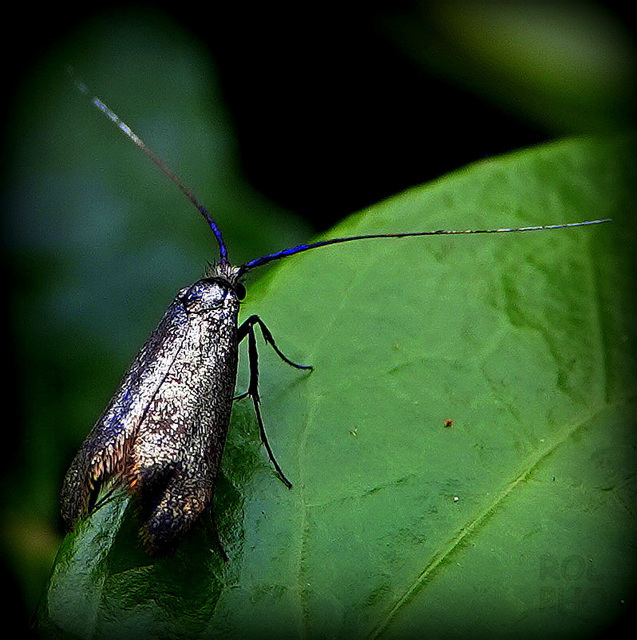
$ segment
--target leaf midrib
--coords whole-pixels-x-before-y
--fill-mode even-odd
[[[530,458],[514,479],[504,485],[503,489],[465,526],[461,528],[441,550],[432,558],[410,586],[396,599],[395,603],[370,634],[369,638],[377,638],[382,635],[402,609],[425,587],[440,565],[452,555],[472,535],[492,516],[521,483],[525,482],[534,471],[561,446],[582,430],[600,413],[601,409],[592,415],[592,419],[584,419],[564,431]],[[297,585],[301,610],[301,635],[305,638],[310,627],[311,607],[306,591],[302,588],[307,556],[307,527],[309,510],[314,506],[307,500],[303,460],[306,451],[309,429],[324,397],[319,394],[311,394],[312,401],[302,428],[299,441],[299,498],[301,515],[298,525]],[[348,305],[350,294],[360,281],[376,272],[380,263],[384,264],[391,245],[375,260],[368,263],[364,269],[358,268],[354,277],[340,290],[338,304],[333,300],[329,306],[331,313],[322,323],[322,329],[318,334],[309,355],[311,360],[330,333],[342,309]],[[603,346],[603,323],[599,315],[599,304],[596,308],[597,341]],[[589,271],[588,278],[591,291],[599,293],[594,272]],[[605,371],[606,363],[605,353],[600,349],[600,365]],[[604,404],[604,392],[599,399]],[[586,250],[590,255],[590,245]]]
[[[458,549],[463,549],[465,541],[478,530],[518,487],[530,477],[533,472],[559,448],[573,437],[583,430],[601,414],[603,408],[596,412],[589,418],[585,419],[566,430],[549,444],[542,449],[528,462],[520,473],[510,482],[505,484],[504,488],[466,525],[460,529],[444,548],[439,551],[428,563],[415,580],[396,601],[392,607],[380,621],[368,637],[372,640],[381,636],[402,609],[424,588],[440,565],[445,561]]]

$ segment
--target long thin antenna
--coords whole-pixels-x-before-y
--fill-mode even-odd
[[[104,114],[133,142],[150,158],[165,175],[169,177],[186,196],[202,215],[215,235],[219,246],[220,258],[220,263],[228,263],[227,250],[220,230],[213,218],[205,208],[197,199],[191,190],[184,185],[179,178],[144,142],[130,127],[98,97],[92,95],[87,86],[77,79],[72,68],[68,68],[68,73],[77,89],[83,94],[88,97],[92,104]]]
[[[442,230],[402,233],[364,235],[330,239],[308,244],[303,244],[254,259],[239,266],[239,276],[250,270],[276,260],[292,255],[325,246],[353,241],[386,238],[398,238],[443,235],[458,235],[504,233],[549,230],[585,226],[610,222],[612,219],[599,219],[587,221],[548,225],[507,228],[471,230]]]

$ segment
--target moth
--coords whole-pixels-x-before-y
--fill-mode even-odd
[[[295,363],[282,353],[260,316],[252,315],[240,324],[238,320],[240,304],[246,293],[242,278],[251,270],[296,254],[335,244],[364,240],[459,234],[500,233],[547,230],[598,224],[608,220],[599,220],[529,227],[474,230],[445,230],[365,235],[329,239],[300,245],[257,258],[238,266],[231,264],[219,227],[209,213],[179,179],[115,113],[80,82],[74,79],[77,88],[160,168],[181,190],[201,214],[215,236],[219,252],[217,261],[208,267],[203,278],[179,292],[125,374],[106,409],[88,435],[67,472],[61,493],[61,509],[64,520],[70,528],[83,516],[94,509],[101,490],[108,486],[121,486],[137,497],[143,523],[141,533],[144,545],[151,554],[171,553],[211,502],[225,444],[233,401],[239,398],[251,397],[262,441],[277,473],[287,488],[292,486],[277,463],[267,439],[260,408],[258,359],[255,329],[259,328],[265,340],[285,363],[300,370],[311,370],[312,366]],[[247,392],[234,397],[239,344],[248,339],[249,381]]]

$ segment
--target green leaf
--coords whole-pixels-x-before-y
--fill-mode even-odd
[[[109,501],[65,540],[40,609],[40,628],[62,636],[247,638],[276,637],[531,637],[591,634],[615,620],[635,588],[631,503],[634,499],[634,347],[632,286],[634,274],[630,143],[614,140],[571,140],[481,162],[424,187],[416,188],[349,218],[331,236],[447,228],[520,226],[614,217],[609,225],[538,233],[367,241],[323,249],[287,259],[251,286],[242,317],[258,312],[288,358],[316,367],[310,374],[291,369],[265,346],[260,349],[262,408],[271,446],[294,487],[290,492],[277,478],[261,445],[248,400],[237,402],[213,508],[228,561],[224,563],[207,517],[174,556],[154,561],[139,547],[137,517],[121,495]],[[239,390],[247,380],[244,357]]]

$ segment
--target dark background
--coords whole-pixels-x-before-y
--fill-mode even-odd
[[[485,60],[476,60],[470,43],[454,40],[453,21],[481,6],[504,7],[558,4],[555,39],[561,29],[590,29],[579,44],[591,43],[587,54],[594,55],[599,33],[612,40],[621,35],[629,44],[634,21],[630,5],[620,2],[535,3],[531,2],[396,2],[324,3],[315,7],[290,7],[276,3],[209,3],[202,5],[155,3],[151,6],[188,30],[206,47],[217,68],[221,88],[239,140],[242,169],[250,181],[272,199],[308,218],[322,230],[343,216],[415,184],[422,183],[475,160],[552,139],[557,136],[623,129],[634,117],[633,89],[628,77],[573,88],[570,95],[544,95],[524,85],[525,80],[494,66],[498,60],[487,58],[489,33],[484,33]],[[37,63],[79,26],[99,13],[84,3],[61,15],[55,5],[38,6],[37,15],[16,20],[17,40],[5,39],[9,87],[22,81],[24,70]],[[553,10],[528,25],[530,30],[550,28]],[[129,13],[132,5],[112,5],[103,15]],[[463,27],[479,34],[482,24],[478,22]],[[440,6],[460,8],[441,17]],[[587,62],[564,59],[565,66]],[[528,68],[527,75],[548,71]],[[338,193],[338,209],[332,194]]]
[[[479,159],[566,136],[626,131],[634,127],[634,51],[631,3],[370,2],[285,6],[274,3],[194,4],[115,5],[100,13],[87,4],[61,10],[57,5],[13,7],[14,15],[5,17],[3,44],[6,93],[3,103],[3,196],[12,189],[19,161],[14,123],[25,103],[13,97],[24,90],[25,80],[73,48],[74,64],[82,60],[81,44],[68,45],[86,24],[99,20],[145,20],[147,25],[173,23],[197,41],[216,68],[216,79],[236,140],[239,166],[244,180],[275,206],[298,217],[310,230],[323,231],[348,214],[417,184],[422,184]],[[36,356],[27,354],[22,345],[38,347],[20,313],[29,295],[38,296],[33,282],[48,275],[24,276],[25,264],[33,260],[3,241],[3,261],[9,286],[3,331],[9,336],[5,367],[9,374],[3,386],[5,411],[2,520],[5,602],[14,617],[29,616],[47,577],[62,531],[56,515],[55,492],[78,438],[36,456],[27,408],[34,402],[28,381]],[[42,367],[55,373],[55,378],[42,377],[41,385],[52,388],[49,408],[64,394],[69,373],[46,360]],[[22,474],[41,469],[45,455],[57,459],[36,482],[21,482]],[[31,515],[30,524],[22,529],[14,523],[21,512]],[[107,364],[121,373],[122,357]],[[74,432],[88,429],[83,414]],[[5,216],[12,217],[11,202],[5,199]],[[46,90],[38,89],[40,99],[47,101]],[[114,68],[114,73],[126,75],[126,69]]]

